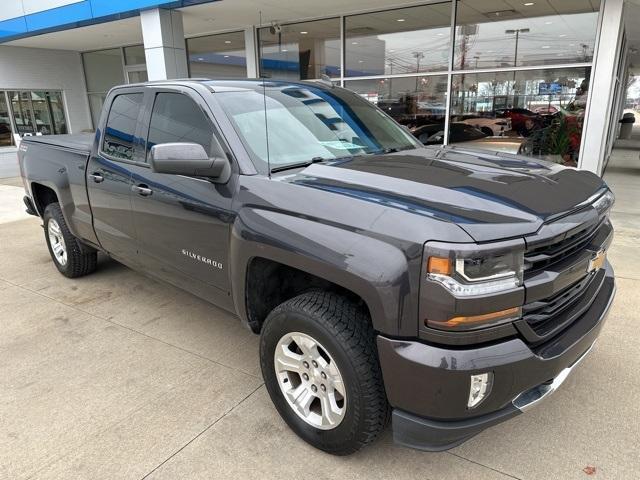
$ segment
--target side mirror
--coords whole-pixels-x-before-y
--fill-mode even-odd
[[[150,151],[150,164],[153,172],[160,173],[190,176],[199,176],[215,178],[227,178],[230,171],[230,164],[227,158],[223,157],[209,157],[203,146],[195,143],[179,142],[181,143],[166,143],[154,145]]]

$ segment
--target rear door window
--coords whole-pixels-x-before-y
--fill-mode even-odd
[[[115,97],[111,105],[105,128],[104,137],[102,148],[102,152],[116,159],[129,160],[134,160],[135,134],[138,123],[138,117],[140,113],[143,101],[143,93],[133,93],[131,94],[122,94]]]

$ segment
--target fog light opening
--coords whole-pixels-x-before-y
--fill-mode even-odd
[[[468,408],[475,408],[489,396],[493,382],[493,372],[487,372],[482,374],[470,375],[470,388],[468,402]]]

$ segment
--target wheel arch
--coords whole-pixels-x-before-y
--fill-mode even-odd
[[[412,301],[408,260],[399,248],[381,240],[312,220],[266,210],[243,209],[237,216],[231,232],[230,263],[233,267],[231,277],[235,308],[241,319],[255,332],[259,332],[268,307],[282,297],[272,298],[268,297],[282,285],[267,278],[276,271],[276,278],[284,278],[282,274],[301,279],[289,292],[301,293],[306,288],[322,287],[341,292],[361,302],[367,307],[375,331],[391,335],[415,335],[417,331],[417,311]],[[265,299],[256,312],[255,295]],[[265,290],[265,286],[270,280],[273,284]]]

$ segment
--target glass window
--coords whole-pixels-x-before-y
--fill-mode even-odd
[[[394,78],[382,78],[367,80],[353,80],[345,82],[345,87],[355,92],[375,104],[398,122],[411,128],[426,124],[443,124],[445,116],[447,83],[447,75]]]
[[[151,118],[147,144],[147,150],[157,144],[179,142],[190,142],[202,145],[210,155],[213,141],[213,129],[208,118],[198,105],[186,95],[177,93],[159,93],[156,97]]]
[[[465,142],[471,146],[506,152],[532,155],[569,166],[577,166],[589,85],[590,67],[520,71],[453,75],[452,86],[450,143]],[[474,139],[470,127],[476,131]]]
[[[12,91],[8,93],[15,124],[17,133],[22,136],[25,135],[34,135],[36,132],[35,121],[33,117],[33,107],[31,101],[31,92],[27,91]]]
[[[247,76],[246,54],[244,32],[227,33],[187,39],[187,47],[190,78],[243,78]]]
[[[124,94],[116,96],[112,103],[109,113],[104,134],[104,139],[102,148],[103,152],[113,157],[128,160],[132,160],[134,156],[135,133],[142,104],[143,98],[143,93],[136,93],[134,94]]]
[[[281,166],[316,160],[328,160],[351,156],[417,148],[418,144],[408,133],[362,98],[341,88],[328,89],[306,86],[276,85],[268,86],[265,97],[262,91],[217,93],[216,97],[220,102],[257,166]]]
[[[63,103],[62,92],[38,91],[12,91],[8,93],[17,133],[22,136],[27,135],[33,135],[64,134],[68,133]]]
[[[591,0],[516,2],[482,2],[475,0],[459,0],[457,9],[455,51],[455,69],[467,69],[574,63],[590,62],[593,58],[600,0]]]
[[[325,75],[332,77],[340,77],[340,22],[338,18],[322,20],[262,28],[258,30],[259,35],[261,74],[268,77],[293,80],[317,79]]]
[[[387,75],[447,70],[450,49],[451,1],[437,4],[391,10],[346,17],[345,22],[346,76]]]
[[[125,83],[122,61],[122,53],[120,48],[83,53],[83,59],[87,89],[88,93],[105,93],[112,87]]]
[[[13,142],[13,138],[9,114],[9,110],[6,98],[5,92],[0,91],[0,147],[12,146]]]
[[[136,65],[145,64],[146,60],[144,48],[142,45],[138,45],[134,46],[124,47],[124,51],[125,61],[126,65]]]

